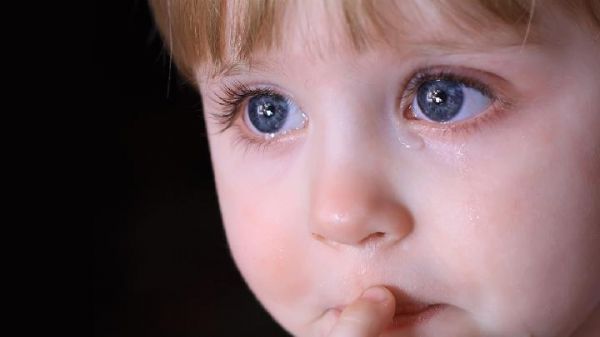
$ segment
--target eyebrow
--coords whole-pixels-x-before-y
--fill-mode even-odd
[[[461,39],[433,39],[429,41],[405,41],[387,46],[390,50],[414,56],[447,55],[453,55],[477,52],[488,53],[493,53],[503,49],[518,48],[521,50],[528,46],[536,46],[543,42],[539,39],[531,40],[514,34],[511,36],[505,36],[504,38],[491,40],[482,35],[475,39],[468,41]],[[247,59],[243,59],[224,62],[217,67],[213,67],[209,73],[211,78],[227,78],[249,73],[269,72],[275,70],[280,64],[255,57],[252,53]],[[368,49],[371,50],[378,48],[376,45]],[[268,52],[276,52],[276,50],[272,50]]]

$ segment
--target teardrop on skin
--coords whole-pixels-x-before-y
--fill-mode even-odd
[[[425,144],[423,138],[418,135],[410,131],[406,130],[401,130],[399,135],[398,138],[399,141],[406,149],[419,150],[423,148]]]

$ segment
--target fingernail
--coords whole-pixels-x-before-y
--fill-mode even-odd
[[[379,287],[374,287],[365,291],[361,297],[363,299],[364,299],[368,300],[372,302],[377,302],[377,303],[386,301],[388,297],[388,295],[385,290]]]

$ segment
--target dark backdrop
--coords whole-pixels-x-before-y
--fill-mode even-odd
[[[168,56],[161,52],[162,45],[151,21],[146,2],[139,0],[100,0],[95,5],[96,26],[92,80],[95,86],[90,105],[97,109],[93,119],[100,130],[96,138],[94,183],[98,186],[96,208],[93,215],[93,254],[92,273],[93,335],[98,337],[121,336],[286,336],[256,301],[241,278],[229,254],[220,220],[202,117],[200,98],[192,88],[182,83],[174,69],[169,78]]]

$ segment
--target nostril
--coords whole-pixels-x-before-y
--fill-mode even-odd
[[[380,239],[386,236],[386,233],[382,232],[376,232],[372,233],[358,242],[356,243],[359,245],[364,245],[377,242]],[[331,240],[324,236],[320,234],[312,232],[311,234],[312,238],[318,241],[326,244],[334,248],[339,247],[340,242],[336,240]]]
[[[311,233],[312,238],[330,247],[335,249],[339,248],[340,244],[339,242],[334,241],[330,240],[326,237],[317,233],[313,233],[315,232]]]
[[[371,241],[375,241],[385,236],[386,234],[383,232],[375,232],[366,237],[360,241],[360,244],[365,244]]]
[[[312,237],[319,241],[325,241],[325,239],[322,235],[315,233],[311,233]]]

